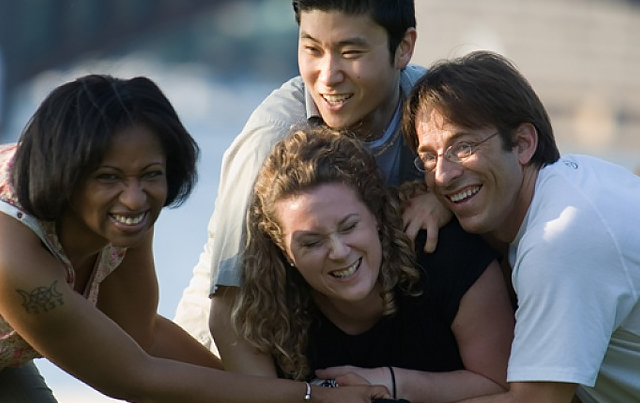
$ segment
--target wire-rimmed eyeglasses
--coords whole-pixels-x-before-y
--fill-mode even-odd
[[[478,146],[499,134],[501,132],[497,131],[479,142],[473,142],[466,141],[457,143],[448,147],[442,154],[443,157],[449,161],[455,163],[460,163],[474,154],[477,150]],[[427,152],[428,153],[423,153],[414,159],[414,166],[421,172],[430,172],[434,170],[437,164],[439,154]]]

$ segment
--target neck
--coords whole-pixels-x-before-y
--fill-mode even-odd
[[[533,199],[539,168],[532,165],[527,165],[524,169],[520,189],[515,198],[511,211],[504,217],[503,224],[500,229],[491,234],[494,238],[501,242],[510,243],[515,239],[522,224]]]
[[[56,224],[56,230],[58,238],[66,255],[76,271],[83,267],[87,266],[87,262],[93,262],[98,253],[107,245],[107,241],[101,238],[96,237],[94,233],[86,228],[84,225],[68,215],[64,215]]]
[[[354,335],[364,333],[376,324],[382,316],[383,310],[383,301],[376,287],[367,299],[357,302],[339,301],[333,300],[319,293],[315,292],[313,297],[316,304],[322,313],[335,325],[347,334]]]
[[[394,116],[400,100],[400,89],[398,84],[395,91],[391,95],[388,102],[373,111],[368,115],[364,117],[355,125],[351,129],[361,141],[372,142],[382,137],[388,128]]]

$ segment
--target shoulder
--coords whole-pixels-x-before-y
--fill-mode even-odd
[[[225,162],[230,163],[236,160],[244,161],[243,163],[254,161],[259,166],[274,144],[289,133],[291,128],[306,121],[307,117],[304,87],[301,77],[297,76],[284,83],[281,87],[272,91],[252,113],[240,133],[233,141],[227,150],[225,156]]]
[[[403,93],[408,94],[416,82],[426,73],[427,69],[422,66],[413,64],[409,64],[406,68],[401,71],[400,83]]]
[[[11,182],[11,178],[13,167],[13,158],[18,145],[15,144],[0,145],[0,199],[8,201],[16,205],[18,205],[13,186]]]
[[[306,120],[306,104],[304,84],[300,76],[296,76],[285,82],[278,88],[272,91],[261,103],[254,111],[249,119],[248,124],[257,121],[265,121],[279,122],[284,125],[289,126],[294,123]]]
[[[602,253],[608,250],[607,246],[615,250],[616,244],[625,245],[630,237],[640,238],[640,217],[637,213],[637,207],[640,202],[640,178],[622,167],[593,157],[577,155],[569,155],[563,157],[555,163],[544,167],[539,171],[535,192],[516,242],[528,246],[534,246],[544,251],[556,251],[560,256],[580,252],[579,248],[583,249],[582,253]]]
[[[54,257],[47,250],[38,234],[18,217],[10,215],[4,212],[0,212],[0,281],[4,286],[9,287],[13,284],[29,283],[35,280],[46,271],[43,267],[54,265],[59,266]]]
[[[425,253],[422,248],[426,239],[426,234],[423,230],[416,239],[416,250],[418,263],[427,274],[429,287],[439,293],[455,292],[459,289],[466,290],[479,278],[493,260],[499,258],[499,254],[492,248],[478,235],[465,232],[456,219],[454,219],[440,230],[438,236],[438,242],[436,250],[429,254]]]
[[[439,230],[438,237],[438,242],[436,250],[430,254],[425,253],[422,248],[426,239],[426,231],[421,231],[416,240],[416,251],[419,262],[424,262],[430,266],[427,271],[436,271],[442,269],[449,271],[452,267],[482,266],[486,267],[492,260],[498,257],[498,253],[487,244],[480,235],[469,233],[463,230],[458,221],[454,218],[446,225]]]
[[[416,248],[418,265],[426,275],[426,287],[425,296],[434,302],[440,315],[449,323],[453,322],[459,307],[459,303],[466,293],[498,256],[497,252],[492,249],[479,235],[466,233],[455,219],[439,230],[437,250],[430,254],[425,253],[422,248],[426,234],[422,231],[416,240]]]

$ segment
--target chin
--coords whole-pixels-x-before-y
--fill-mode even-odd
[[[489,232],[491,229],[489,225],[487,225],[486,220],[483,220],[476,216],[470,217],[457,217],[458,220],[462,228],[467,232],[477,234],[481,234]]]
[[[129,248],[133,248],[141,244],[145,238],[144,233],[143,235],[132,237],[120,237],[110,240],[111,245],[118,247]]]

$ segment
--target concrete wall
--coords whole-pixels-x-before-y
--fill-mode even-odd
[[[562,152],[583,152],[597,155],[619,163],[633,170],[640,168],[640,7],[637,2],[613,0],[416,0],[419,39],[414,61],[427,66],[437,59],[457,56],[476,49],[489,49],[497,51],[511,59],[530,81],[547,107],[553,122],[558,142]]]

